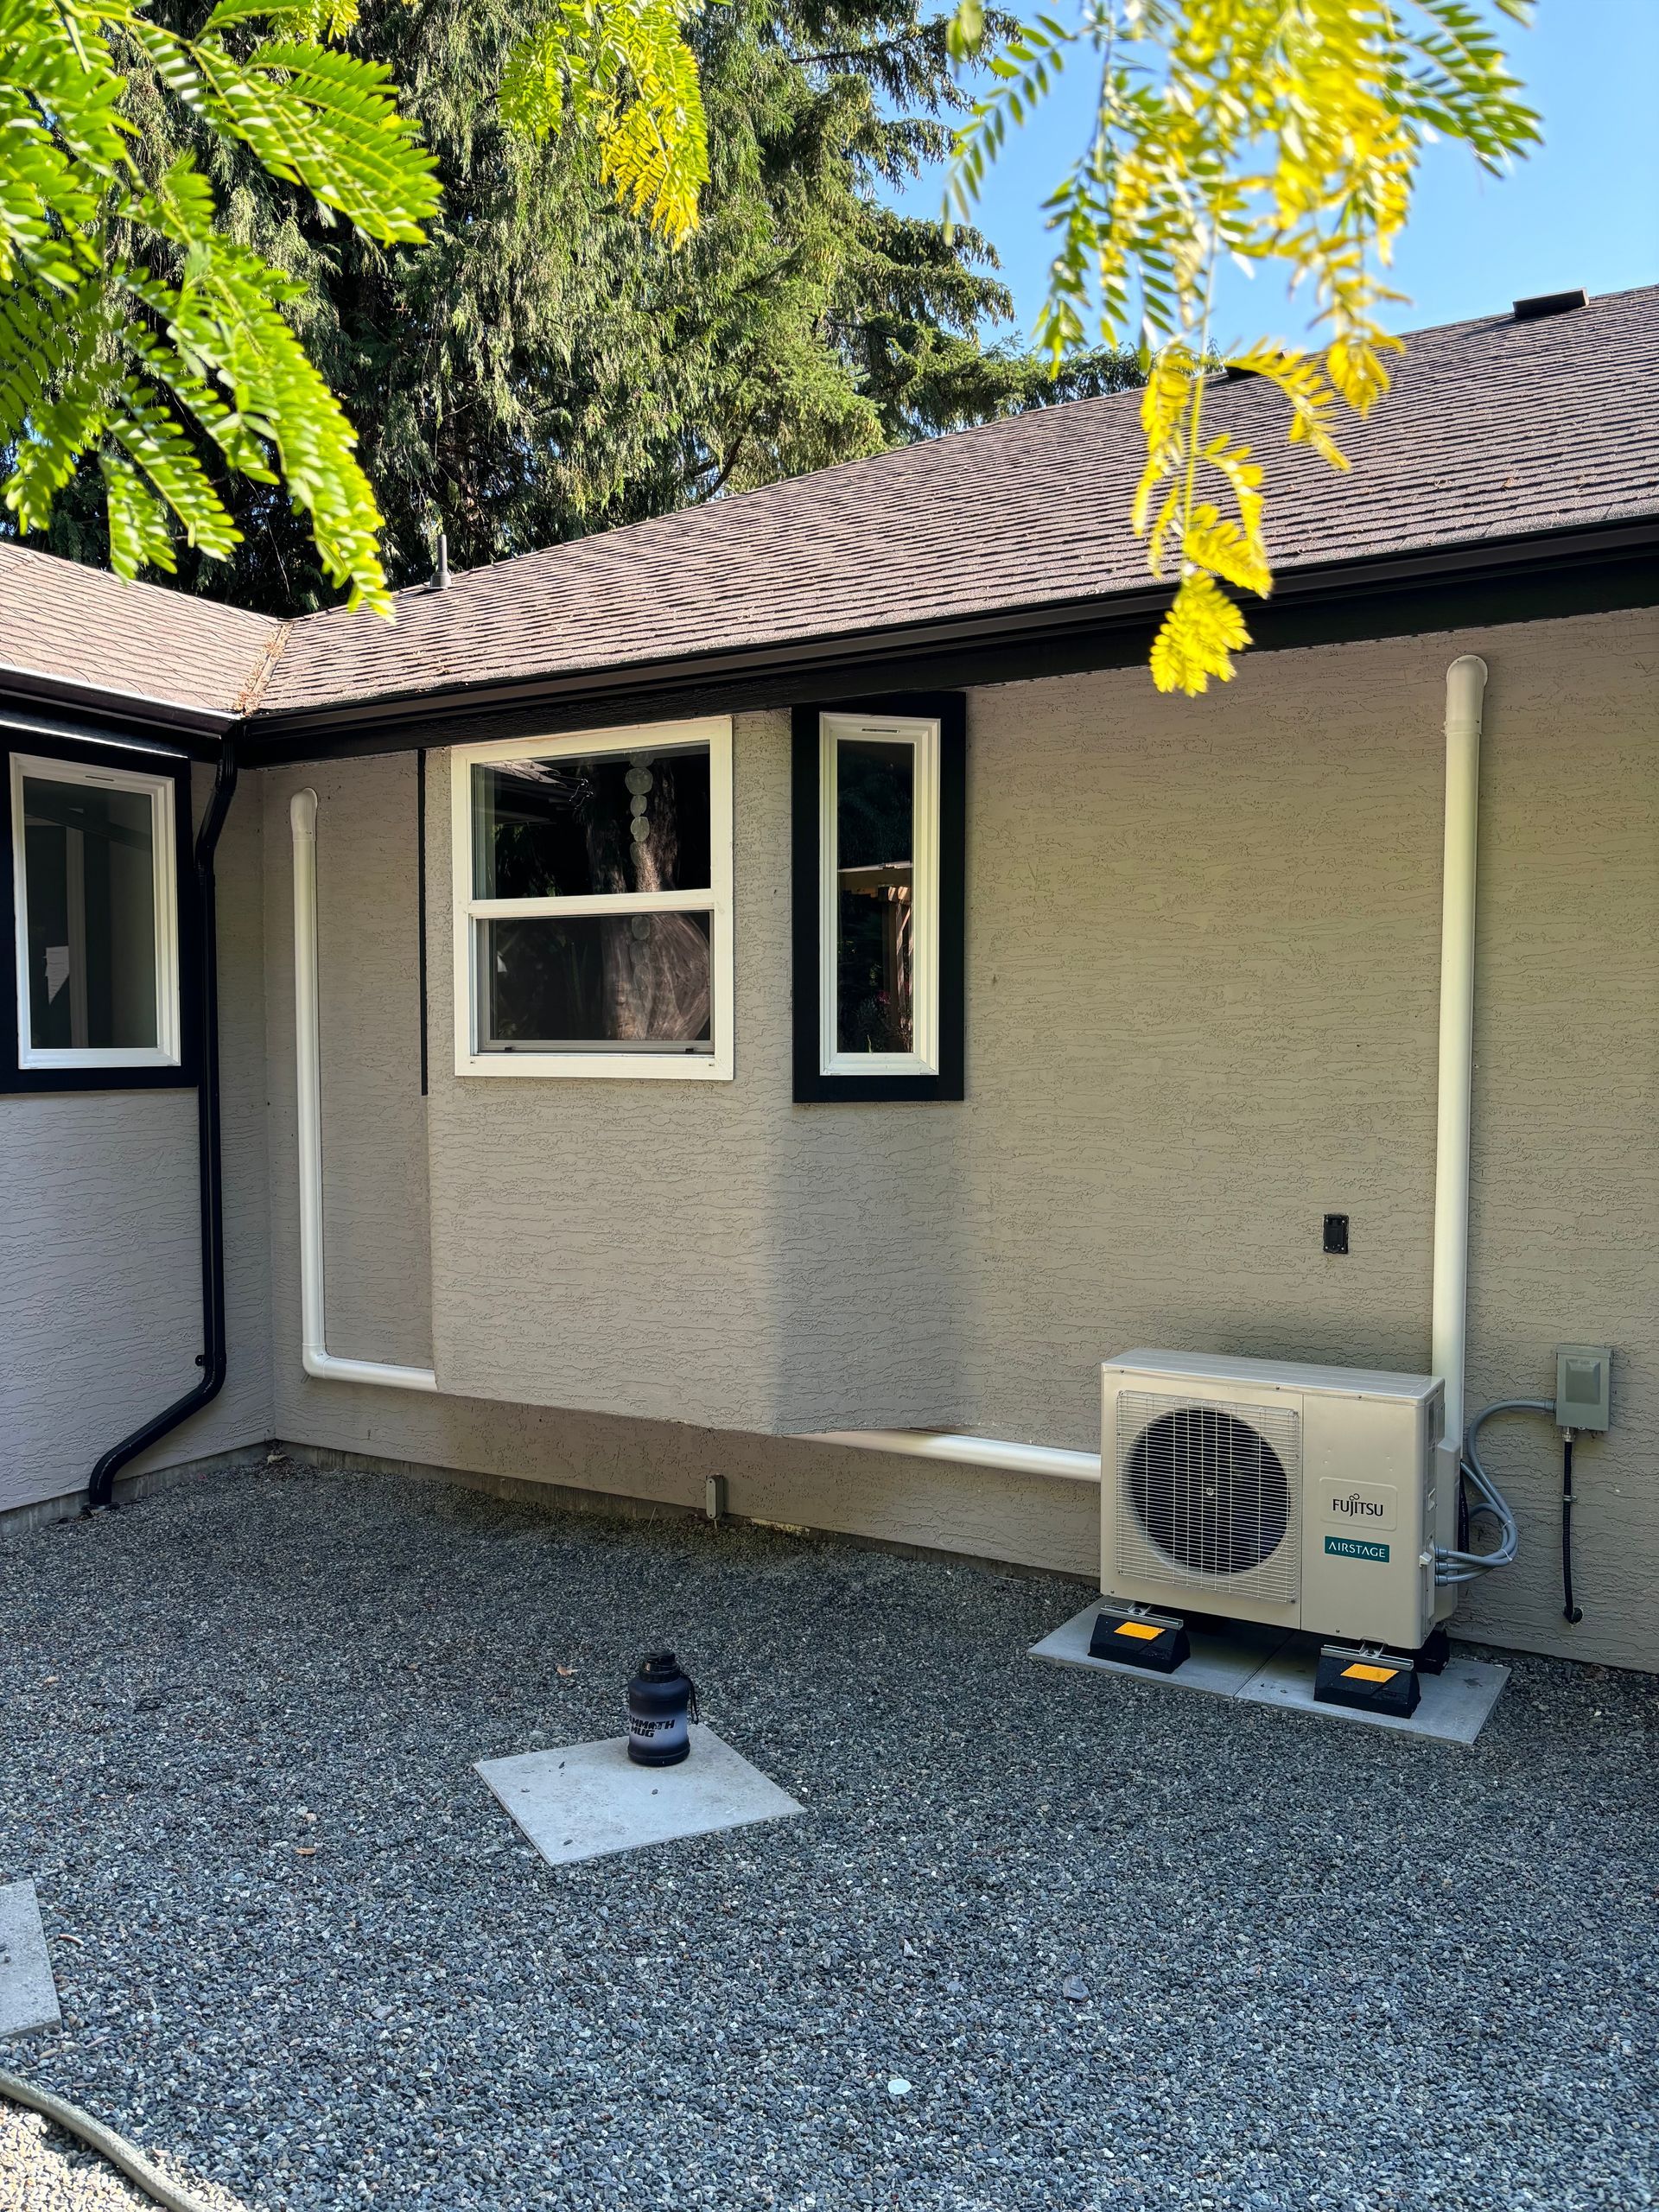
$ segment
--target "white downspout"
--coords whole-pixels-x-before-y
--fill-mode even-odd
[[[292,834],[300,1249],[302,1322],[302,1357],[304,1371],[314,1377],[423,1391],[437,1390],[434,1370],[330,1356],[326,1346],[319,1010],[316,835],[318,798],[313,788],[295,793],[289,809]]]
[[[1460,1451],[1465,1418],[1465,1357],[1467,1292],[1479,758],[1484,692],[1489,671],[1483,658],[1465,654],[1450,664],[1446,673],[1445,731],[1446,748],[1431,1367],[1445,1382],[1445,1437],[1449,1446]]]

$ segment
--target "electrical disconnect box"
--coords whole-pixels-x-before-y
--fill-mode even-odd
[[[1559,1428],[1603,1433],[1610,1427],[1611,1347],[1597,1345],[1569,1344],[1557,1347],[1556,1423]]]

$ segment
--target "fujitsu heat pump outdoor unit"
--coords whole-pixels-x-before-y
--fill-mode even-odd
[[[1103,1591],[1108,1597],[1152,1608],[1280,1625],[1414,1651],[1437,1624],[1434,1544],[1456,1539],[1436,1522],[1452,1497],[1456,1461],[1442,1443],[1442,1383],[1435,1377],[1137,1350],[1103,1367]]]

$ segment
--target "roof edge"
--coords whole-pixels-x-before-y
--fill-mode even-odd
[[[71,678],[11,664],[0,664],[0,696],[41,701],[87,714],[111,718],[130,726],[151,728],[215,741],[240,719],[238,712],[198,707],[123,687]],[[217,743],[204,747],[203,757],[213,757]]]
[[[506,680],[493,678],[250,715],[242,724],[255,759],[268,747],[292,759],[295,741],[360,733],[395,720],[413,731],[434,721],[532,708],[540,703],[690,688],[863,664],[877,677],[884,664],[912,653],[1097,635],[1145,626],[1166,611],[1174,588],[1166,583],[1136,590],[1032,604],[855,632],[833,632],[754,646],[718,647],[671,659],[618,663]],[[1620,561],[1659,550],[1659,515],[1507,538],[1489,538],[1287,570],[1279,575],[1268,607],[1306,607],[1434,586],[1499,582],[1537,572]]]

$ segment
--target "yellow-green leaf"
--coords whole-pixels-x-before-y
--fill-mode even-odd
[[[1160,690],[1196,696],[1207,690],[1211,678],[1230,681],[1234,672],[1230,654],[1249,644],[1249,635],[1239,608],[1207,575],[1194,575],[1185,577],[1154,641],[1150,664],[1154,682]]]

